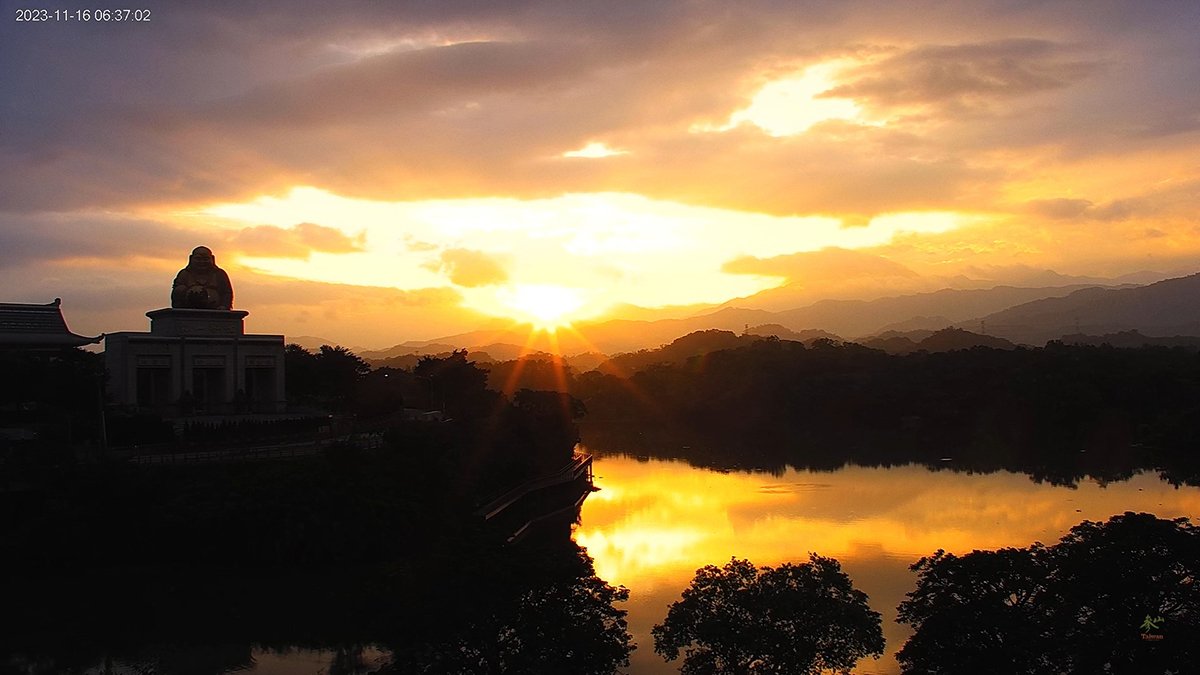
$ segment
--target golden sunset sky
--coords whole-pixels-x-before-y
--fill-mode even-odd
[[[19,4],[4,0],[0,40],[0,302],[48,302],[58,296],[76,333],[144,330],[144,311],[169,304],[169,283],[193,246],[209,245],[234,281],[236,306],[250,311],[249,331],[326,337],[348,345],[377,347],[467,331],[504,317],[541,322],[619,315],[623,307],[718,304],[788,283],[805,299],[871,297],[952,287],[1064,284],[1077,278],[1158,278],[1200,271],[1200,4],[1193,1],[733,2],[718,1],[316,2],[143,2],[149,22],[16,21]]]

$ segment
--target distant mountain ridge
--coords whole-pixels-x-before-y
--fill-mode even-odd
[[[725,331],[732,334],[754,336],[774,335],[780,338],[808,342],[817,338],[847,339],[897,352],[912,349],[941,350],[936,344],[921,345],[938,331],[953,327],[981,337],[967,340],[982,346],[992,338],[1000,339],[993,346],[1003,347],[1009,343],[1037,345],[1075,333],[1099,335],[1138,330],[1147,336],[1200,335],[1200,273],[1141,286],[1057,286],[1033,288],[1000,286],[990,289],[962,290],[951,289],[870,300],[824,300],[811,305],[780,312],[730,307],[688,317],[654,320],[619,319],[578,323],[551,333],[530,331],[529,327],[514,324],[506,328],[476,331],[424,341],[409,341],[384,350],[363,352],[361,356],[374,363],[400,356],[438,354],[460,349],[486,353],[491,360],[510,360],[523,354],[538,353],[589,356],[579,362],[600,363],[600,354],[611,356],[670,345],[677,338],[701,331]]]
[[[984,290],[965,290],[945,289],[933,292],[884,298],[868,301],[838,300],[824,300],[809,306],[777,313],[777,322],[790,328],[816,328],[847,336],[869,336],[895,324],[933,315],[944,318],[953,325],[971,321],[976,317],[1034,300],[1064,296],[1090,286],[1065,286],[1032,288],[1001,286]]]
[[[987,332],[1018,342],[1038,344],[1070,334],[1111,334],[1135,330],[1149,336],[1200,335],[1200,273],[1133,288],[1092,288],[1078,290],[1064,297],[1045,298],[1024,303],[983,316],[977,320],[986,326]]]

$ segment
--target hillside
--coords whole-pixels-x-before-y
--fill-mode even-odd
[[[892,297],[869,301],[826,300],[809,306],[777,313],[775,321],[794,330],[807,328],[820,329],[844,336],[865,336],[919,317],[936,317],[952,324],[964,323],[976,317],[1034,300],[1065,296],[1086,287],[1075,286],[1029,288],[1004,286],[983,290],[964,290],[944,289],[936,292]],[[927,324],[921,324],[921,328],[933,328]]]
[[[1070,334],[1102,334],[1136,330],[1147,336],[1200,335],[1200,273],[1139,287],[1118,289],[1093,288],[1078,290],[1064,297],[1040,299],[988,314],[976,320],[986,323],[988,333],[1029,344],[1038,344]]]
[[[937,331],[913,331],[905,333],[890,331],[875,337],[857,340],[857,344],[895,354],[907,354],[919,351],[934,352],[943,352],[981,347],[996,349],[1012,349],[1017,346],[1005,339],[955,328],[948,328]]]

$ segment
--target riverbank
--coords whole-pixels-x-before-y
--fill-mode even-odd
[[[573,436],[537,438],[538,425],[503,425],[482,421],[399,425],[387,430],[373,447],[334,445],[318,453],[271,461],[136,464],[114,461],[54,467],[21,476],[21,489],[0,492],[0,515],[3,519],[0,553],[15,571],[68,571],[140,564],[229,566],[240,568],[312,568],[364,564],[392,560],[458,540],[503,540],[510,535],[489,527],[475,512],[483,505],[523,483],[553,474],[572,462]]]

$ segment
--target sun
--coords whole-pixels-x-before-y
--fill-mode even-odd
[[[572,288],[556,285],[530,284],[520,284],[500,292],[499,300],[520,319],[532,323],[535,327],[550,331],[570,324],[571,315],[583,306],[584,301],[579,292]]]

